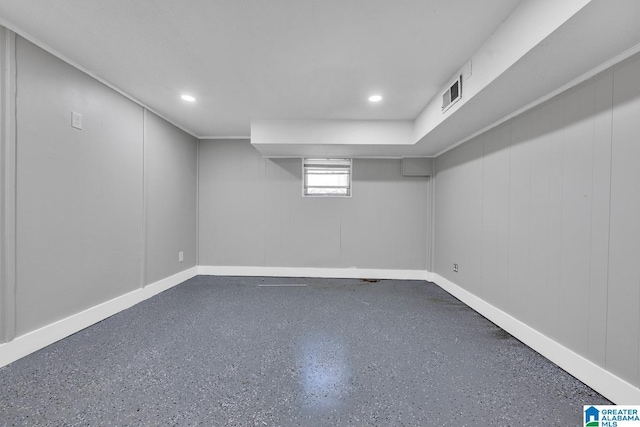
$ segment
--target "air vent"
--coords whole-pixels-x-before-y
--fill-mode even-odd
[[[460,75],[450,87],[444,92],[443,97],[442,111],[444,112],[454,104],[461,98],[462,92],[462,76]]]

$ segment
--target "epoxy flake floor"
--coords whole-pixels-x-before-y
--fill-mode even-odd
[[[610,404],[607,400],[433,284],[428,282],[383,280],[373,284],[355,279],[302,279],[199,276],[1,369],[0,374],[0,425],[75,426],[153,426],[157,425],[254,426],[563,426],[582,424],[582,404]],[[258,286],[286,284],[307,286]]]

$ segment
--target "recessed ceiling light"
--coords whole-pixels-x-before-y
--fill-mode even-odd
[[[373,103],[380,102],[382,100],[382,96],[380,95],[373,95],[368,98],[368,100],[371,102],[375,102]]]
[[[195,102],[196,99],[192,96],[190,95],[184,94],[180,97],[185,101],[191,102]]]

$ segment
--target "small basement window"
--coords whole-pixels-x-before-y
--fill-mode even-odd
[[[335,159],[303,158],[303,196],[320,197],[351,197],[351,173],[352,159]]]

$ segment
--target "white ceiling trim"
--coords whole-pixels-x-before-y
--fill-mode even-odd
[[[0,17],[0,25],[6,28],[42,49],[52,55],[84,73],[108,87],[136,104],[161,118],[177,128],[190,135],[195,138],[202,139],[189,130],[184,128],[147,105],[119,88],[108,81],[97,75],[75,62],[71,60],[56,50],[52,48],[45,43],[18,27],[5,20],[4,18]]]
[[[244,140],[251,139],[251,136],[201,136],[197,138],[203,140]]]
[[[515,111],[470,135],[438,152],[432,157],[437,157],[451,150],[504,123],[509,120],[522,114],[540,105],[558,95],[584,82],[602,72],[627,59],[635,54],[640,52],[640,44],[638,44],[614,57],[562,86]]]
[[[413,157],[401,156],[378,156],[366,155],[354,157],[346,156],[328,156],[332,158],[336,157],[343,158],[348,157],[357,160],[361,159],[378,160],[401,160],[407,158],[430,158],[432,157],[418,156]],[[262,157],[266,159],[293,159],[302,158],[300,159],[315,157],[319,156],[299,155],[263,155]]]

